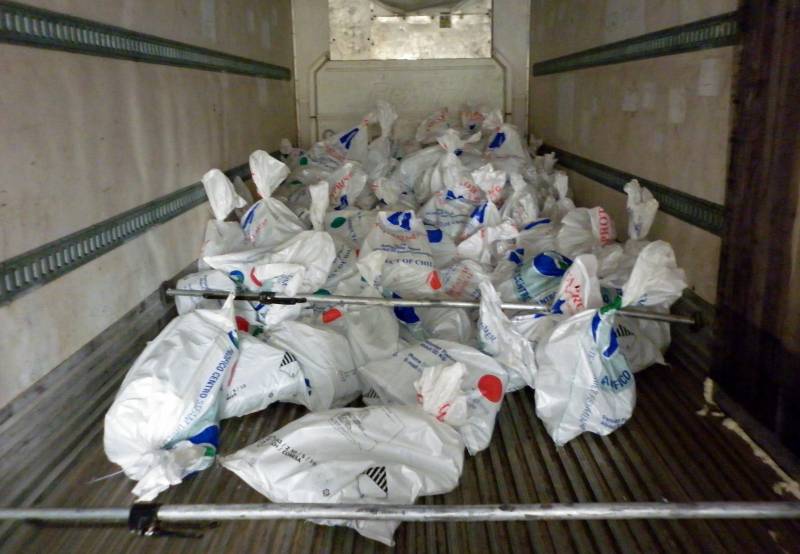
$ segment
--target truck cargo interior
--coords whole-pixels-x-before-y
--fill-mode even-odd
[[[800,552],[800,58],[800,0],[710,0],[0,0],[0,552],[790,552]]]

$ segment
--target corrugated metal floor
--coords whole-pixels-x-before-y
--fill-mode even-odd
[[[657,366],[637,375],[639,398],[634,418],[620,430],[605,439],[586,434],[557,450],[535,416],[532,391],[519,391],[506,398],[490,448],[466,462],[460,488],[447,495],[422,499],[427,504],[730,500],[785,500],[773,490],[779,476],[756,458],[749,445],[722,425],[723,417],[698,413],[703,407],[701,377],[677,365],[670,368]],[[513,552],[775,552],[800,550],[800,521],[650,521],[596,522],[466,523],[402,524],[396,535],[396,552],[504,553]],[[127,334],[125,349],[99,356],[110,367],[105,375],[96,371],[79,383],[84,396],[50,406],[48,431],[5,452],[11,441],[0,447],[0,464],[7,502],[51,506],[128,506],[132,483],[121,475],[91,482],[118,469],[106,460],[102,448],[102,417],[128,364],[152,330],[142,325],[139,335]],[[11,552],[303,552],[365,552],[390,550],[345,528],[324,527],[301,521],[228,523],[206,531],[203,539],[136,537],[119,528],[38,527],[27,523],[6,527],[0,550]],[[266,501],[231,473],[216,467],[166,492],[158,501],[169,503],[245,503]],[[248,444],[303,414],[301,408],[282,404],[243,419],[224,422],[222,452],[230,452]],[[58,451],[60,462],[38,474],[37,454]],[[61,442],[64,427],[82,429],[68,442]],[[20,467],[20,458],[30,462]]]

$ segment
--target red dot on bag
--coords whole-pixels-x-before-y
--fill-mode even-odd
[[[436,290],[440,289],[442,285],[439,275],[437,271],[432,271],[429,275],[427,280],[429,285],[432,290]]]
[[[249,323],[247,320],[240,316],[236,316],[235,319],[237,327],[238,330],[244,332],[249,332]]]
[[[503,393],[503,386],[501,380],[496,376],[487,374],[481,377],[478,382],[478,388],[482,395],[490,401],[497,403],[501,401]]]
[[[339,318],[343,315],[342,312],[335,308],[332,308],[325,311],[322,315],[322,319],[323,323],[327,324],[332,322]]]

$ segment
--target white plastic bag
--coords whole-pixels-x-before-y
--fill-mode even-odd
[[[292,170],[300,165],[300,161],[304,153],[302,149],[293,147],[291,141],[287,138],[282,138],[280,142],[280,146],[279,148],[282,158]]]
[[[377,197],[389,206],[393,206],[405,198],[413,199],[416,191],[421,185],[421,177],[427,170],[435,165],[442,155],[442,148],[438,144],[414,152],[403,158],[393,171],[385,178],[377,180],[374,184],[374,191]],[[423,202],[430,194],[430,182],[424,188]]]
[[[285,204],[270,196],[286,177],[289,171],[286,165],[272,157],[268,153],[259,150],[250,155],[250,166],[255,184],[262,199],[254,203],[242,217],[241,224],[244,234],[254,247],[273,248],[289,239],[307,228]]]
[[[526,256],[531,257],[546,251],[556,250],[556,225],[548,218],[543,218],[531,222],[520,228],[519,234],[516,241],[516,246],[522,248]]]
[[[286,320],[272,328],[266,342],[275,347],[290,352],[297,358],[304,373],[307,387],[306,406],[313,411],[318,411],[346,405],[358,396],[360,388],[348,341],[344,336],[333,330],[310,325],[297,321]]]
[[[462,198],[458,198],[450,191],[440,190],[433,194],[418,212],[426,224],[434,226],[439,229],[452,239],[461,239],[466,225],[475,209],[473,204]]]
[[[481,134],[477,133],[466,139],[462,139],[456,131],[451,129],[447,131],[438,138],[438,143],[444,151],[440,156],[435,166],[430,169],[429,181],[424,178],[414,184],[415,195],[419,203],[425,202],[434,193],[438,191],[450,192],[456,198],[461,198],[471,203],[476,204],[484,200],[486,196],[483,190],[476,185],[470,172],[462,163],[459,158],[465,145],[479,140]]]
[[[309,152],[310,157],[316,162],[330,169],[336,168],[347,160],[352,160],[363,164],[367,162],[369,135],[369,124],[375,121],[375,114],[371,113],[363,117],[357,126],[331,136],[313,145]]]
[[[412,405],[417,404],[417,392],[414,384],[421,376],[427,367],[446,365],[461,362],[466,368],[466,373],[461,382],[461,391],[467,398],[467,417],[465,423],[457,427],[469,452],[473,455],[487,447],[491,439],[496,415],[499,410],[507,384],[507,373],[494,359],[469,346],[437,339],[431,339],[397,352],[393,357],[370,363],[358,368],[358,374],[364,388],[364,401],[368,404],[378,403]]]
[[[579,312],[589,309],[599,308],[603,303],[597,271],[598,265],[597,258],[591,254],[586,254],[577,257],[569,267],[562,278],[555,296],[551,310],[556,314],[574,315]]]
[[[643,352],[625,354],[623,339],[629,348],[646,348],[645,353],[652,353],[651,345],[641,342],[648,340],[646,336],[620,337],[618,333],[619,309],[630,306],[667,306],[677,299],[685,286],[684,273],[676,264],[672,248],[664,241],[655,241],[641,251],[622,296],[599,310],[591,309],[581,312],[558,324],[543,350],[541,358],[537,357],[539,368],[536,380],[536,411],[557,444],[563,444],[585,431],[608,434],[626,422],[631,415],[635,404],[635,384],[629,359],[643,364]],[[579,263],[580,256],[572,267]]]
[[[459,427],[467,424],[468,403],[468,396],[462,392],[462,384],[467,370],[463,363],[457,363],[425,367],[418,380],[414,382],[418,403],[424,411],[432,415],[439,421],[454,427]]]
[[[246,334],[239,334],[240,355],[236,364],[226,377],[223,389],[224,394],[219,418],[224,419],[243,416],[266,409],[271,403],[280,401],[306,405],[306,392],[305,377],[298,361],[290,352],[272,347],[262,340]]]
[[[485,117],[482,125],[485,130],[491,133],[487,146],[487,154],[494,158],[519,158],[526,161],[529,161],[529,156],[516,128],[512,124],[503,123],[503,118],[501,110],[494,110]]]
[[[245,250],[252,246],[245,236],[240,225],[235,222],[220,221],[213,219],[208,221],[206,228],[204,240],[201,250],[201,254],[198,260],[198,269],[206,269],[209,267],[203,259],[207,256],[212,256]]]
[[[325,283],[335,256],[335,243],[328,233],[320,231],[302,231],[271,250],[263,248],[205,258],[206,262],[212,267],[226,272],[236,282],[251,290],[279,292],[291,296],[299,292],[313,293]]]
[[[450,128],[449,117],[449,110],[446,106],[433,112],[424,118],[418,126],[415,134],[415,138],[418,143],[425,144],[429,144],[434,142],[444,133]]]
[[[438,271],[435,269],[426,231],[421,222],[412,211],[399,211],[391,213],[379,211],[377,224],[368,234],[361,249],[360,256],[365,256],[376,250],[385,251],[387,255],[383,271],[383,285],[387,290],[402,296],[417,297],[431,296],[443,286]]]
[[[684,271],[677,266],[673,250],[669,244],[663,241],[654,241],[643,248],[637,259],[628,281],[623,287],[621,306],[645,306],[652,311],[668,313],[670,307],[681,295],[686,285]],[[668,323],[627,317],[620,313],[617,317],[617,333],[621,348],[633,372],[637,372],[656,363],[664,363],[663,355],[670,343],[670,329]]]
[[[233,210],[239,208],[246,206],[246,201],[237,194],[232,183],[224,173],[218,169],[211,169],[201,179],[213,213],[216,221],[224,221]]]
[[[576,208],[565,215],[561,221],[562,227],[558,232],[557,239],[558,251],[566,256],[574,258],[580,254],[590,253],[596,248],[610,244],[616,239],[616,233],[613,221],[602,207],[589,208]]]
[[[186,275],[178,280],[176,284],[176,289],[195,290],[222,290],[235,293],[236,285],[224,272],[212,269]],[[223,302],[219,300],[190,296],[175,296],[175,302],[178,314],[181,315],[197,309],[219,309]]]
[[[451,265],[441,270],[442,288],[443,293],[448,297],[455,300],[477,300],[480,296],[479,287],[481,282],[489,280],[489,274],[486,267],[473,260],[459,260]]]
[[[180,483],[185,476],[208,467],[212,464],[218,447],[218,423],[223,381],[236,362],[239,354],[236,330],[234,326],[232,298],[230,296],[221,310],[196,310],[176,318],[147,346],[128,372],[105,418],[104,431],[104,448],[109,460],[121,467],[126,475],[137,482],[132,492],[140,500],[149,501],[172,485]]]
[[[633,374],[619,346],[614,325],[614,310],[585,310],[558,324],[545,345],[537,354],[538,368],[535,393],[536,411],[555,443],[560,446],[585,431],[607,435],[625,423],[632,414],[636,398]]]
[[[329,211],[325,218],[325,229],[333,237],[336,248],[336,253],[328,278],[323,287],[324,291],[331,292],[342,282],[358,274],[356,264],[363,242],[370,230],[374,227],[378,212],[352,209]]]
[[[397,119],[398,115],[392,106],[387,102],[380,100],[377,103],[377,119],[381,129],[381,135],[371,142],[368,147],[367,162],[366,160],[365,168],[370,183],[389,174],[396,162],[391,156],[392,144],[391,137],[393,129],[394,123]]]
[[[436,338],[469,345],[472,341],[474,324],[466,309],[429,307],[416,309],[425,334],[425,338]]]
[[[321,322],[325,325],[335,325],[337,330],[347,337],[356,367],[371,361],[386,358],[399,351],[399,326],[391,308],[383,306],[344,305],[330,307],[321,313]],[[375,251],[356,262],[356,273],[351,277],[341,282],[333,293],[337,295],[380,298],[382,290],[382,270],[387,254],[382,251]]]
[[[318,184],[308,186],[309,195],[311,199],[309,213],[309,221],[314,231],[324,231],[325,220],[330,201],[329,196],[329,183],[321,180]]]
[[[509,249],[513,246],[513,242],[519,234],[517,227],[509,220],[502,220],[496,207],[490,199],[475,209],[465,227],[463,233],[467,237],[457,245],[457,253],[461,258],[474,260],[484,264],[492,264]]]
[[[502,299],[507,302],[525,302],[549,305],[554,299],[565,273],[572,263],[569,259],[553,251],[548,251],[537,255],[529,262],[517,266],[510,279],[501,282],[497,287],[497,291]]]
[[[538,200],[535,193],[532,189],[519,173],[513,173],[508,176],[512,187],[512,193],[503,205],[500,214],[503,219],[510,219],[517,227],[521,229],[527,225],[539,219],[539,209]]]
[[[569,187],[567,174],[560,171],[552,173],[552,166],[555,162],[554,154],[550,153],[545,158],[546,160],[544,165],[550,167],[550,171],[544,170],[546,174],[552,174],[553,188],[555,192],[555,197],[549,198],[550,202],[546,202],[541,213],[553,221],[559,223],[569,213],[576,209],[572,200],[567,196]]]
[[[440,423],[417,407],[395,406],[376,406],[365,408],[348,408],[306,415],[251,445],[221,460],[222,465],[235,473],[253,488],[274,502],[321,503],[412,504],[420,496],[446,493],[457,486],[463,466],[463,444],[458,435],[450,426]],[[391,546],[394,532],[400,523],[395,521],[359,520],[354,521],[324,520],[316,523],[335,525],[347,525],[364,536]]]
[[[487,199],[491,201],[496,205],[502,204],[506,196],[506,184],[507,176],[505,171],[501,170],[495,170],[491,163],[488,163],[475,170],[471,174],[474,182],[484,193]]]
[[[347,208],[354,203],[364,189],[367,181],[367,176],[359,163],[351,161],[347,161],[337,170],[330,174],[329,181],[331,183],[330,192],[330,207],[335,210]]]
[[[325,229],[335,240],[343,242],[355,249],[360,249],[365,239],[369,233],[376,225],[377,216],[379,212],[354,209],[345,210],[331,211],[327,212],[325,220]]]
[[[464,344],[471,344],[473,322],[466,310],[462,309],[432,307],[428,308],[417,308],[407,306],[394,308],[395,317],[404,324],[400,335],[409,342],[418,342],[433,338],[441,339]]]
[[[474,106],[467,104],[462,109],[460,113],[460,118],[462,127],[471,134],[481,129],[484,120],[489,110],[484,106]]]
[[[390,308],[379,306],[369,306],[359,307],[351,306],[344,315],[345,331],[356,367],[364,364],[391,356],[400,349],[398,322]]]
[[[644,240],[648,234],[658,210],[659,204],[648,189],[640,186],[638,180],[633,179],[624,186],[624,190],[627,195],[628,231],[628,240]]]
[[[299,292],[308,293],[316,292],[326,282],[335,254],[335,244],[326,232],[303,231],[272,251],[263,248],[206,258],[206,262],[211,266],[224,272],[238,285],[250,291],[265,291],[284,296],[293,296]],[[298,305],[265,304],[253,301],[238,301],[236,305],[236,313],[251,324],[269,327],[287,319],[294,319],[300,314],[302,307]]]
[[[506,368],[509,376],[508,391],[520,389],[526,385],[531,387],[535,387],[536,364],[533,346],[529,340],[515,329],[509,319],[503,312],[500,306],[501,300],[494,288],[490,282],[483,282],[480,286],[481,293],[480,318],[478,325],[478,335],[481,350],[492,357]]]
[[[456,246],[452,238],[437,227],[429,225],[425,225],[428,242],[434,261],[435,267],[440,268],[451,264],[455,259],[457,255]]]
[[[664,241],[654,241],[646,246],[638,256],[629,280],[623,288],[622,306],[669,306],[679,298],[686,287],[684,271],[677,266],[674,252],[670,244]]]

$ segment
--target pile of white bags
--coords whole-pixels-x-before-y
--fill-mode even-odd
[[[660,362],[671,339],[668,324],[625,316],[625,306],[667,312],[687,284],[669,243],[647,240],[659,203],[635,180],[627,184],[627,241],[617,242],[617,225],[602,207],[576,207],[570,196],[567,174],[555,170],[555,155],[532,156],[515,128],[496,110],[468,105],[452,115],[446,107],[425,118],[405,141],[394,136],[397,113],[382,101],[354,126],[302,150],[282,141],[283,162],[260,150],[249,156],[253,181],[260,196],[254,203],[245,187],[213,169],[202,177],[213,215],[206,228],[197,271],[178,281],[180,289],[266,292],[287,297],[310,294],[405,299],[480,301],[480,311],[460,308],[300,303],[290,305],[178,296],[178,317],[151,343],[132,367],[106,417],[105,451],[137,484],[133,493],[145,500],[211,464],[218,447],[218,421],[258,413],[277,402],[299,404],[313,412],[222,460],[223,465],[275,502],[338,502],[411,504],[420,496],[445,493],[458,485],[465,447],[471,455],[488,448],[505,393],[527,387],[535,388],[536,413],[558,446],[587,431],[605,435],[625,424],[635,408],[635,372]],[[365,536],[390,544],[397,521],[324,521],[351,526]],[[538,313],[503,311],[503,302],[540,304]],[[368,408],[345,408],[360,397]]]

